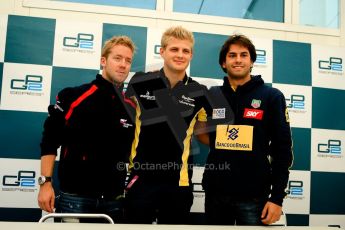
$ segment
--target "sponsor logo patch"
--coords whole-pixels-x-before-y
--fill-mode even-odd
[[[188,97],[184,95],[182,95],[181,100],[180,98],[179,103],[187,105],[193,107],[195,107],[195,103],[194,105],[195,99]]]
[[[262,120],[264,111],[263,110],[253,109],[245,108],[243,117],[245,118],[249,118],[254,119]]]
[[[217,125],[216,130],[216,135],[215,148],[218,149],[230,150],[247,151],[252,151],[253,135],[253,126],[243,125]]]
[[[251,103],[251,106],[256,109],[260,107],[261,105],[261,100],[253,99]]]
[[[128,123],[127,120],[128,119],[120,119],[120,124],[125,128],[132,127],[133,125]]]
[[[212,115],[212,119],[225,119],[225,110],[226,112],[225,108],[216,108],[218,109],[213,109]]]
[[[152,93],[151,95],[149,91],[147,91],[145,95],[140,95],[141,98],[144,98],[148,100],[152,100],[152,101],[156,99],[154,95],[153,97]]]

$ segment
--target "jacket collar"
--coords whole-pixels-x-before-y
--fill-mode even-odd
[[[124,84],[119,85],[121,86],[116,86],[110,82],[103,78],[104,77],[100,74],[97,74],[96,76],[96,80],[94,82],[96,85],[112,92],[113,92],[114,89],[119,90],[117,91],[122,92],[124,87]]]
[[[169,80],[166,76],[164,72],[163,68],[160,69],[160,73],[159,75],[166,83],[169,87],[170,89],[171,87],[171,85]],[[188,75],[186,73],[183,79],[183,80],[178,82],[175,87],[181,84],[186,85],[190,82],[190,77],[186,76]]]
[[[246,92],[250,91],[254,88],[260,85],[264,84],[264,82],[260,75],[251,75],[251,79],[249,81],[242,85],[237,87],[237,88],[236,92]],[[234,91],[231,86],[229,82],[228,77],[224,77],[223,80],[223,86],[226,91],[229,91],[234,92]]]

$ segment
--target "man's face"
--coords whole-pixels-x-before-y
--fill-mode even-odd
[[[172,72],[185,72],[192,58],[192,44],[190,41],[186,40],[182,40],[174,38],[170,38],[168,44],[165,48],[161,48],[160,50],[160,54],[164,60],[164,68],[167,69]]]
[[[248,49],[246,47],[236,44],[232,44],[229,48],[229,50],[226,56],[226,58],[222,66],[222,67],[226,69],[229,77],[233,79],[241,79],[250,78],[250,70],[253,64],[251,60],[250,54]]]
[[[131,66],[132,62],[133,54],[132,50],[128,47],[123,45],[115,45],[115,46],[111,48],[110,52],[107,58],[105,57],[101,57],[101,64],[103,68],[102,73],[102,75],[105,79],[114,84],[122,84],[126,79],[129,73]]]

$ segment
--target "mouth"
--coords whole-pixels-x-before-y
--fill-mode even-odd
[[[176,64],[181,65],[185,63],[184,61],[174,61]]]

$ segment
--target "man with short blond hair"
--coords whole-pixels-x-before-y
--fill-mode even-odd
[[[124,82],[128,76],[130,70],[135,49],[135,45],[129,37],[123,36],[115,36],[105,42],[100,61],[102,68],[102,74],[97,74],[96,79],[89,83],[74,87],[65,88],[58,93],[56,103],[48,107],[49,115],[45,121],[41,146],[41,176],[39,180],[40,187],[38,197],[38,204],[41,209],[48,212],[53,212],[56,206],[56,212],[69,213],[102,213],[107,214],[116,222],[122,221],[122,202],[119,198],[123,196],[126,174],[126,170],[118,170],[116,167],[119,162],[125,162],[130,150],[131,141],[133,137],[134,126],[131,113],[134,114],[135,106],[130,100],[125,97],[122,91]],[[58,173],[60,192],[55,206],[55,192],[52,185],[53,170],[57,151],[61,146],[61,150]],[[73,221],[80,221],[85,219],[75,219]]]
[[[194,43],[194,37],[192,32],[188,30],[187,30],[181,26],[177,26],[175,27],[171,27],[166,30],[163,34],[161,40],[161,46],[162,48],[166,48],[171,38],[175,38],[181,40],[186,40],[190,42],[192,46],[191,48],[193,49]]]
[[[160,54],[164,61],[163,67],[160,71],[144,73],[138,73],[131,79],[126,94],[134,99],[137,103],[135,138],[132,147],[129,169],[131,174],[127,188],[127,200],[126,215],[130,223],[140,223],[149,224],[154,221],[160,224],[187,224],[193,200],[192,185],[192,167],[191,144],[195,123],[199,121],[203,122],[207,120],[203,97],[207,89],[186,75],[186,70],[192,58],[194,41],[193,34],[181,26],[168,28],[162,36]]]

